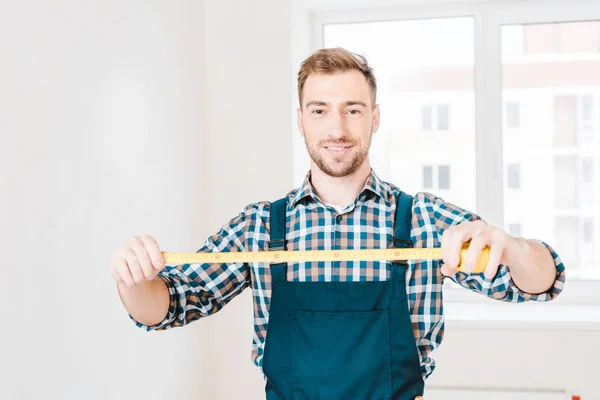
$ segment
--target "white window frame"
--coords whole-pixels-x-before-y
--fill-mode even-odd
[[[566,5],[564,1],[544,0],[466,0],[459,2],[452,0],[292,0],[292,59],[295,69],[307,55],[323,46],[323,24],[470,16],[475,17],[475,31],[474,48],[475,52],[476,162],[477,176],[476,180],[477,212],[485,217],[488,222],[495,226],[504,227],[503,204],[503,156],[502,151],[503,113],[501,46],[501,26],[513,24],[568,22],[600,20],[600,4],[595,0],[572,0]],[[550,324],[555,329],[578,329],[589,326],[600,327],[600,281],[578,280],[569,277],[567,272],[566,289],[556,301],[542,304],[526,303],[516,306],[489,299],[462,288],[446,287],[444,294],[447,314],[446,318],[467,326],[485,323],[529,329]],[[305,173],[308,162],[302,142],[297,133],[294,110],[294,176]],[[294,104],[297,104],[297,90],[294,83]]]

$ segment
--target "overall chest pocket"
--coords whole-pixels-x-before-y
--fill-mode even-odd
[[[389,315],[388,310],[328,312],[295,309],[290,311],[291,366],[294,384],[294,399],[299,400],[335,399],[372,400],[389,399],[392,389]]]

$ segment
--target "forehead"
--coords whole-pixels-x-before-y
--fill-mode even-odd
[[[333,74],[313,74],[309,75],[305,83],[303,91],[303,103],[305,104],[310,101],[322,101],[330,103],[339,103],[351,100],[361,100],[370,105],[370,89],[366,79],[360,71],[352,70],[341,73]]]

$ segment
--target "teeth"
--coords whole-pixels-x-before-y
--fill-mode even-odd
[[[329,147],[329,149],[336,151],[340,151],[346,148],[344,147]]]

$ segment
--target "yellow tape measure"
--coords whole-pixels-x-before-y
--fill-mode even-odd
[[[308,262],[331,261],[369,261],[392,260],[442,260],[442,248],[392,248],[390,249],[366,249],[344,250],[318,250],[296,251],[269,251],[247,252],[216,252],[182,253],[162,252],[166,265],[197,264],[205,263],[209,264],[228,263],[244,263],[259,262],[263,263],[282,262]],[[483,272],[489,259],[489,247],[485,247],[479,257],[473,272]],[[460,253],[460,264],[457,270],[462,270],[463,263],[468,249],[468,243],[464,243]]]

